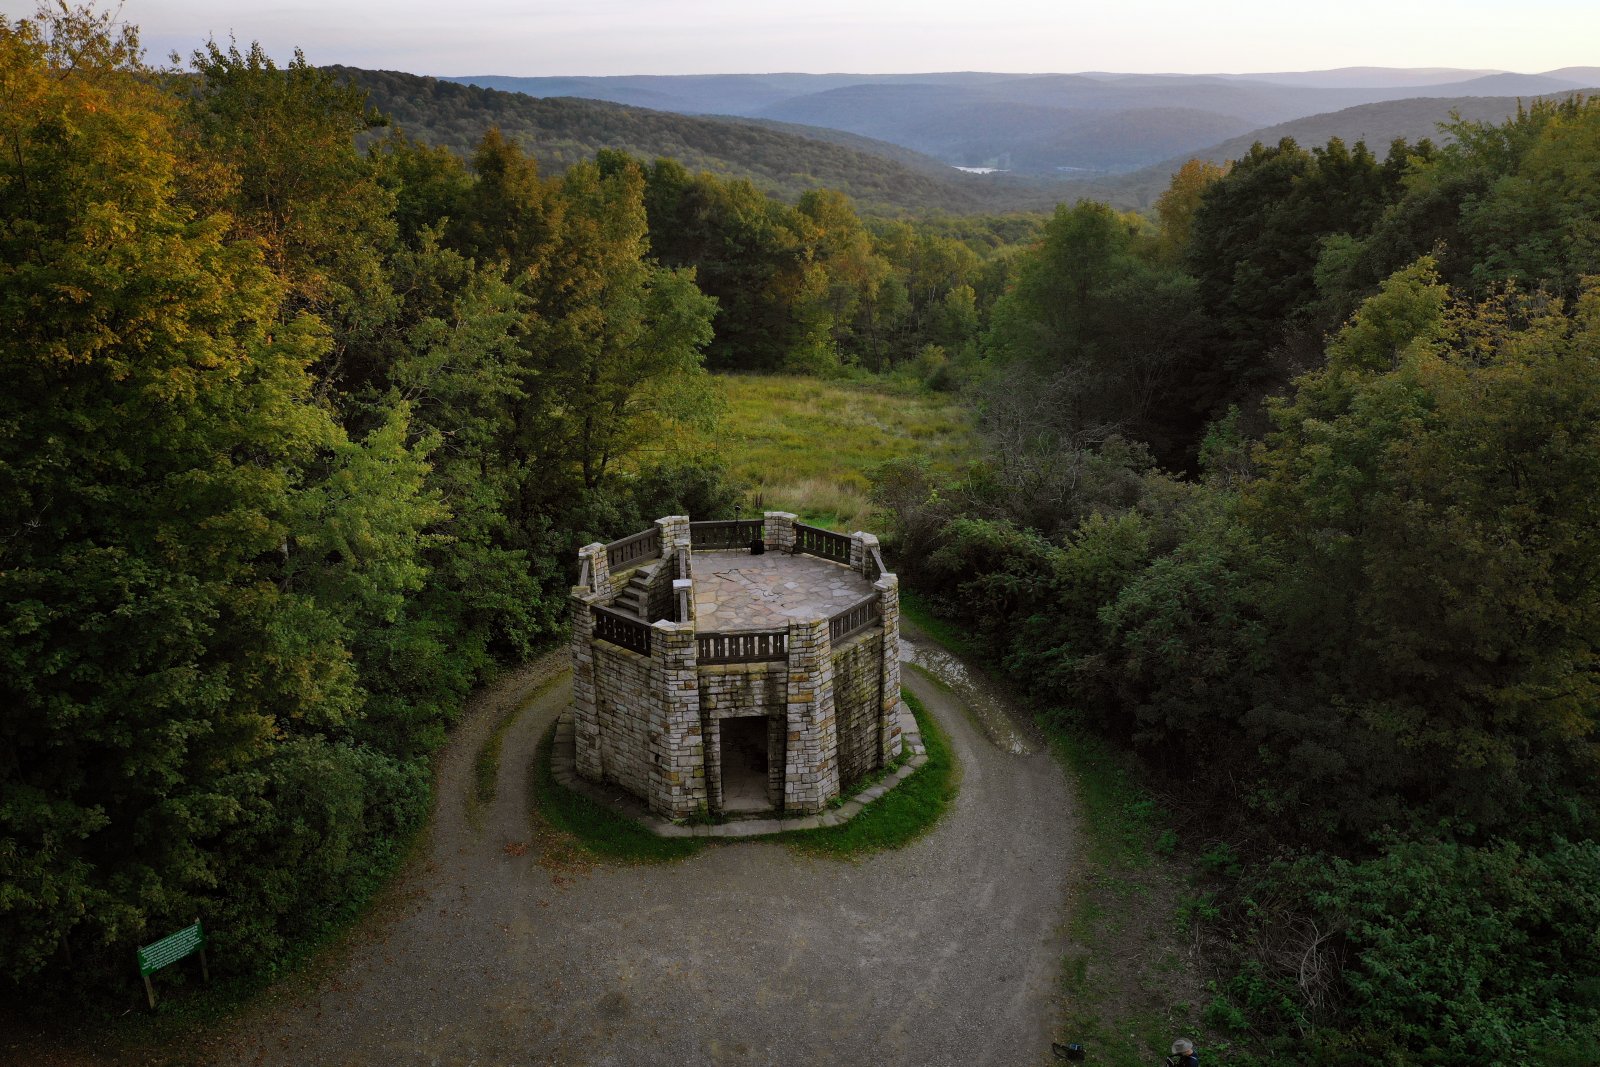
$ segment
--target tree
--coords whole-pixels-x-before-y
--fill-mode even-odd
[[[1037,436],[1043,448],[1088,448],[1116,434],[1149,443],[1164,460],[1179,458],[1196,430],[1185,387],[1200,323],[1191,280],[1172,269],[1146,259],[1138,223],[1100,204],[1084,201],[1071,208],[1059,207],[1047,227],[1044,240],[1021,264],[1013,288],[995,304],[986,346],[998,368],[989,406],[994,416],[1028,406],[1018,433]]]
[[[596,489],[616,461],[625,458],[658,433],[663,422],[706,413],[701,349],[710,341],[714,302],[696,288],[692,271],[658,267],[648,263],[642,173],[634,166],[604,177],[594,164],[570,169],[560,182],[561,225],[546,272],[537,281],[533,297],[538,316],[529,343],[540,358],[540,377],[551,407],[532,424],[519,428],[520,442],[528,454],[560,467],[576,467],[582,488]]]
[[[215,847],[261,782],[251,772],[284,729],[337,727],[358,712],[357,686],[334,619],[310,598],[280,585],[279,548],[294,536],[299,483],[308,464],[341,436],[328,413],[312,401],[308,367],[327,344],[314,320],[278,314],[287,293],[252,243],[226,240],[226,219],[194,216],[176,202],[180,116],[141,64],[133,31],[114,32],[109,17],[71,11],[42,21],[0,22],[0,137],[8,147],[0,167],[0,302],[9,309],[0,332],[0,361],[9,385],[0,401],[0,490],[6,529],[0,540],[0,601],[4,602],[0,779],[0,960],[11,979],[38,972],[64,951],[97,963],[151,932],[204,911],[228,861]]]

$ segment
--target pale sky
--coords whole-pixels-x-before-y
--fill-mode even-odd
[[[153,61],[176,49],[186,55],[211,35],[259,41],[276,57],[287,58],[298,45],[312,61],[440,75],[668,74],[789,71],[862,73],[967,70],[1034,72],[1110,71],[1207,73],[1306,70],[1355,65],[1484,68],[1534,72],[1572,65],[1600,65],[1600,4],[1592,0],[1420,0],[1349,0],[1319,4],[1279,0],[1204,3],[1199,0],[804,0],[782,4],[764,0],[330,0],[289,4],[259,0],[125,0],[123,18],[139,25]],[[34,0],[0,0],[0,12],[12,17],[31,14]]]

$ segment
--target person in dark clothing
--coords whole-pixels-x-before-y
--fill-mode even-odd
[[[1194,1049],[1193,1042],[1186,1038],[1177,1038],[1171,1046],[1172,1056],[1165,1061],[1169,1067],[1199,1067],[1199,1061]]]

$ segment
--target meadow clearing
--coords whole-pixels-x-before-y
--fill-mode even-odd
[[[726,400],[721,422],[714,432],[686,436],[681,446],[715,456],[751,489],[751,502],[767,510],[793,511],[808,523],[844,530],[872,528],[871,472],[888,460],[922,457],[936,472],[955,473],[977,457],[979,446],[971,412],[951,395],[930,392],[913,383],[887,379],[826,381],[808,377],[777,375],[720,375],[717,379]]]

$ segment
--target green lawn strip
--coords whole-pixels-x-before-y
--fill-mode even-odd
[[[902,693],[917,719],[929,760],[922,767],[842,826],[768,834],[758,840],[779,842],[806,854],[848,858],[883,849],[901,847],[927,832],[944,813],[960,782],[949,741],[922,705],[911,693]],[[554,726],[536,751],[533,784],[535,807],[551,825],[571,836],[582,848],[599,857],[629,862],[661,862],[685,858],[710,844],[727,844],[753,838],[662,838],[632,819],[556,782],[550,764]],[[858,784],[855,793],[885,776],[888,770]]]
[[[1138,782],[1139,770],[1130,758],[1104,740],[1081,731],[1047,725],[1053,753],[1069,769],[1082,816],[1081,831],[1091,869],[1075,900],[1070,925],[1075,950],[1064,962],[1061,978],[1065,1008],[1060,1030],[1065,1039],[1089,1045],[1097,1061],[1121,1067],[1144,1067],[1165,1051],[1175,1035],[1201,1037],[1197,1004],[1176,1002],[1163,995],[1161,976],[1176,973],[1182,964],[1176,951],[1164,948],[1180,940],[1181,917],[1159,891],[1161,880],[1184,876],[1156,858],[1174,842],[1170,831],[1162,831],[1162,811]],[[1135,997],[1112,971],[1094,968],[1092,962],[1135,951],[1150,961],[1141,970]],[[1162,1001],[1162,1007],[1150,1007],[1151,1000]],[[1215,1053],[1217,1044],[1205,1043]]]
[[[959,789],[959,773],[948,739],[922,704],[910,691],[901,692],[917,721],[929,760],[918,770],[843,825],[808,831],[789,832],[765,838],[782,842],[800,853],[848,858],[875,851],[904,846],[929,831],[947,809]]]
[[[472,786],[467,798],[468,817],[476,824],[481,816],[482,808],[493,802],[496,794],[501,747],[505,735],[527,705],[522,703],[508,710],[482,744],[475,758],[473,767]]]
[[[703,838],[662,838],[634,820],[556,782],[550,761],[556,727],[553,724],[537,749],[531,778],[535,811],[554,827],[570,836],[584,849],[597,856],[613,860],[642,863],[675,861],[695,854],[712,840]]]

